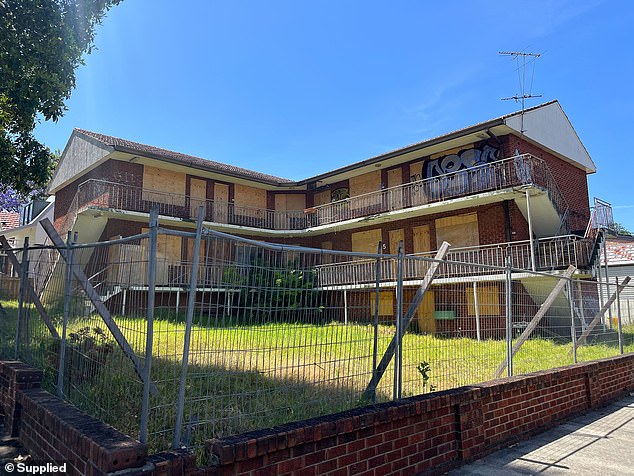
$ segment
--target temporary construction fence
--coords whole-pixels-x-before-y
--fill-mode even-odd
[[[4,315],[0,315],[0,357],[21,359],[43,369],[47,387],[82,409],[159,450],[175,447],[203,448],[204,441],[369,404],[634,351],[634,326],[623,324],[619,297],[629,285],[629,277],[614,285],[576,278],[574,266],[542,274],[514,267],[510,253],[505,267],[452,260],[450,244],[443,244],[434,257],[398,254],[383,254],[380,242],[376,254],[324,250],[265,243],[203,229],[200,219],[195,233],[160,228],[155,212],[142,234],[101,243],[79,244],[74,236],[59,237],[49,222],[42,222],[54,245],[47,247],[2,248],[22,281],[18,301],[2,301]]]

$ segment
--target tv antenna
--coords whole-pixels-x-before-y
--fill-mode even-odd
[[[535,62],[541,55],[540,53],[512,52],[500,51],[499,54],[505,56],[511,56],[517,63],[519,68],[517,68],[520,86],[520,94],[510,97],[502,98],[502,100],[514,100],[521,103],[521,133],[525,133],[524,126],[524,119],[525,103],[527,99],[538,98],[543,96],[540,94],[532,94],[532,86],[534,75],[534,70]],[[527,92],[526,83],[526,75],[527,57],[533,65],[531,76],[530,86]]]

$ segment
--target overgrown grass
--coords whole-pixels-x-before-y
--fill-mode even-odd
[[[361,397],[372,375],[374,328],[368,325],[333,322],[316,324],[275,323],[239,324],[228,319],[217,323],[197,322],[192,329],[184,417],[185,429],[182,441],[192,446],[200,446],[205,439],[224,436],[334,412],[369,403]],[[68,354],[72,367],[66,369],[64,395],[79,407],[133,436],[138,436],[143,386],[130,361],[109,336],[106,344],[90,341],[84,335],[68,345]],[[439,390],[490,380],[506,355],[506,343],[501,340],[477,340],[469,338],[446,338],[407,332],[403,342],[403,396],[416,395],[434,388]],[[175,424],[185,329],[182,320],[161,318],[154,323],[152,378],[158,390],[150,399],[149,427],[152,451],[170,447]],[[513,360],[514,373],[518,374],[566,365],[573,362],[571,342],[534,338],[524,344]],[[22,343],[20,358],[45,370],[45,385],[54,392],[57,378],[59,344],[55,342],[32,310],[27,340]],[[17,302],[1,302],[9,317],[0,321],[0,355],[4,358],[14,358]],[[146,342],[144,318],[116,317],[116,321],[137,355],[143,358]],[[587,345],[578,350],[579,362],[618,355],[617,341],[607,343]],[[96,327],[109,334],[100,317],[92,315],[70,321],[68,335],[93,334]],[[394,371],[391,363],[377,390],[377,401],[391,399]],[[378,361],[394,335],[394,326],[380,325],[378,335]],[[625,352],[634,352],[634,325],[624,327]],[[424,362],[428,364],[427,380],[423,379],[417,367]],[[61,330],[60,316],[53,316],[57,325]]]

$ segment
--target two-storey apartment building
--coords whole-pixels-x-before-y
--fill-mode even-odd
[[[452,243],[453,257],[502,266],[510,246],[516,268],[556,271],[574,263],[584,275],[594,266],[593,243],[583,239],[590,217],[587,176],[597,169],[559,103],[554,101],[529,109],[493,119],[299,181],[294,181],[76,128],[71,135],[48,191],[55,196],[55,226],[61,234],[71,229],[79,232],[80,241],[87,242],[133,235],[147,228],[149,209],[158,205],[162,226],[192,230],[199,208],[203,204],[204,226],[258,240],[329,249],[376,252],[378,242],[384,243],[384,252],[395,253],[401,240],[406,254],[434,252],[444,240]],[[165,236],[164,257],[174,269],[192,260],[193,248],[176,236]],[[323,272],[323,284],[349,285],[352,292],[357,283],[341,268]],[[172,284],[174,273],[166,272],[162,278],[166,286]]]

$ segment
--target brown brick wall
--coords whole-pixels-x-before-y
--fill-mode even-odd
[[[502,203],[498,203],[477,207],[467,208],[455,211],[415,217],[406,219],[374,224],[347,230],[338,231],[304,238],[287,239],[287,241],[306,246],[320,248],[322,243],[330,240],[333,244],[333,249],[342,250],[351,250],[352,244],[352,233],[380,228],[382,232],[382,239],[385,244],[389,243],[389,230],[404,229],[405,253],[413,253],[413,227],[428,224],[430,228],[431,249],[437,249],[435,226],[435,219],[456,215],[477,212],[480,245],[507,242],[507,236],[511,236],[511,241],[528,240],[528,225],[521,212],[514,201],[508,201],[506,205]],[[505,205],[509,207],[510,228],[507,227],[504,209]]]
[[[573,232],[584,232],[590,216],[587,176],[585,172],[577,167],[559,158],[545,150],[519,137],[512,135],[508,135],[503,138],[506,152],[512,154],[517,149],[521,154],[529,153],[544,160],[548,166],[557,184],[569,207],[571,228]]]
[[[634,354],[480,384],[350,411],[326,417],[286,425],[271,429],[208,442],[208,450],[214,466],[199,469],[196,474],[216,475],[268,474],[286,475],[357,474],[371,476],[393,474],[438,474],[526,438],[585,410],[602,405],[634,389]]]
[[[42,372],[17,361],[0,361],[0,397],[5,418],[5,424],[12,436],[17,436],[36,462],[47,463],[67,463],[67,474],[76,475],[103,475],[120,470],[142,467],[146,462],[147,447],[98,420],[91,417],[40,388]]]
[[[44,461],[68,461],[71,474],[100,474],[125,468],[140,468],[128,474],[152,474],[156,476],[293,475],[357,474],[367,476],[420,474],[439,474],[535,434],[588,409],[601,406],[634,390],[634,354],[621,356],[414,397],[399,401],[364,407],[341,413],[207,442],[209,466],[196,468],[193,455],[181,450],[146,456],[145,446],[88,416],[39,388],[41,373],[18,362],[0,362],[0,395],[3,410],[14,416],[18,436],[32,454]]]
[[[55,195],[54,225],[59,230],[61,225],[69,211],[78,188],[80,184],[90,179],[94,179],[126,184],[132,187],[141,187],[143,178],[143,166],[140,164],[114,160],[108,160],[74,181],[59,191]]]

